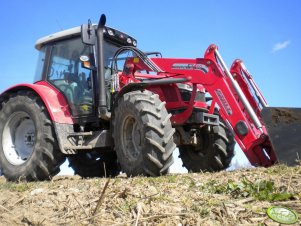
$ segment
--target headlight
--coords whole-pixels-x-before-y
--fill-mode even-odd
[[[111,37],[112,36],[114,35],[114,32],[110,29],[109,28],[108,33]]]

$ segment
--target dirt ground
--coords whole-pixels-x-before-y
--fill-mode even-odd
[[[282,206],[291,208],[301,217],[301,166],[295,167],[286,167],[281,165],[265,169],[261,168],[228,172],[189,174],[170,174],[166,176],[151,178],[142,177],[128,178],[123,174],[113,179],[83,179],[77,176],[58,176],[47,182],[25,183],[10,183],[0,176],[0,225],[178,225],[281,225],[268,218],[266,211],[269,206]],[[301,225],[300,220],[294,225]]]

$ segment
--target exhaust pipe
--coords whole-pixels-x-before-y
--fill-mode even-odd
[[[104,67],[104,49],[103,45],[104,39],[103,30],[105,26],[106,22],[106,15],[102,14],[99,21],[97,28],[96,35],[97,33],[97,51],[98,55],[97,60],[97,65],[98,65],[97,69],[99,89],[98,104],[98,117],[105,120],[109,120],[111,116],[110,111],[109,113],[107,109],[106,90],[105,84]]]

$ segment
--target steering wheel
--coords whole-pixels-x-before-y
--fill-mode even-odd
[[[48,76],[50,78],[52,78],[54,74],[54,70],[55,72],[53,65],[50,70],[50,72]]]

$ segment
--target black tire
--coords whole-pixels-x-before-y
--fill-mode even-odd
[[[39,97],[35,95],[35,93],[28,91],[20,91],[16,94],[13,94],[4,101],[2,103],[0,111],[0,164],[3,175],[10,181],[15,181],[24,180],[29,181],[46,180],[57,174],[60,170],[59,168],[65,159],[64,155],[60,152],[54,131],[53,126],[47,111]]]
[[[117,161],[117,157],[115,152],[107,152],[103,153],[94,152],[90,153],[81,153],[73,155],[68,156],[69,166],[74,170],[74,174],[85,178],[98,177],[113,177],[117,176],[120,172],[120,167]]]
[[[198,135],[201,141],[199,146],[196,147],[191,145],[180,146],[179,149],[181,160],[182,158],[183,166],[190,172],[199,172],[203,171],[214,172],[223,170],[229,167],[231,161],[234,155],[234,150],[235,142],[232,134],[230,134],[228,130],[224,124],[220,122],[219,126],[206,126],[200,129]]]
[[[172,128],[170,120],[171,114],[168,114],[165,107],[165,102],[161,102],[158,95],[148,91],[133,91],[126,94],[118,100],[118,104],[114,111],[113,120],[113,137],[118,160],[123,171],[129,176],[145,175],[146,176],[157,176],[166,174],[173,163],[173,159],[172,154],[176,147],[176,146],[173,140],[173,135],[176,130]]]

